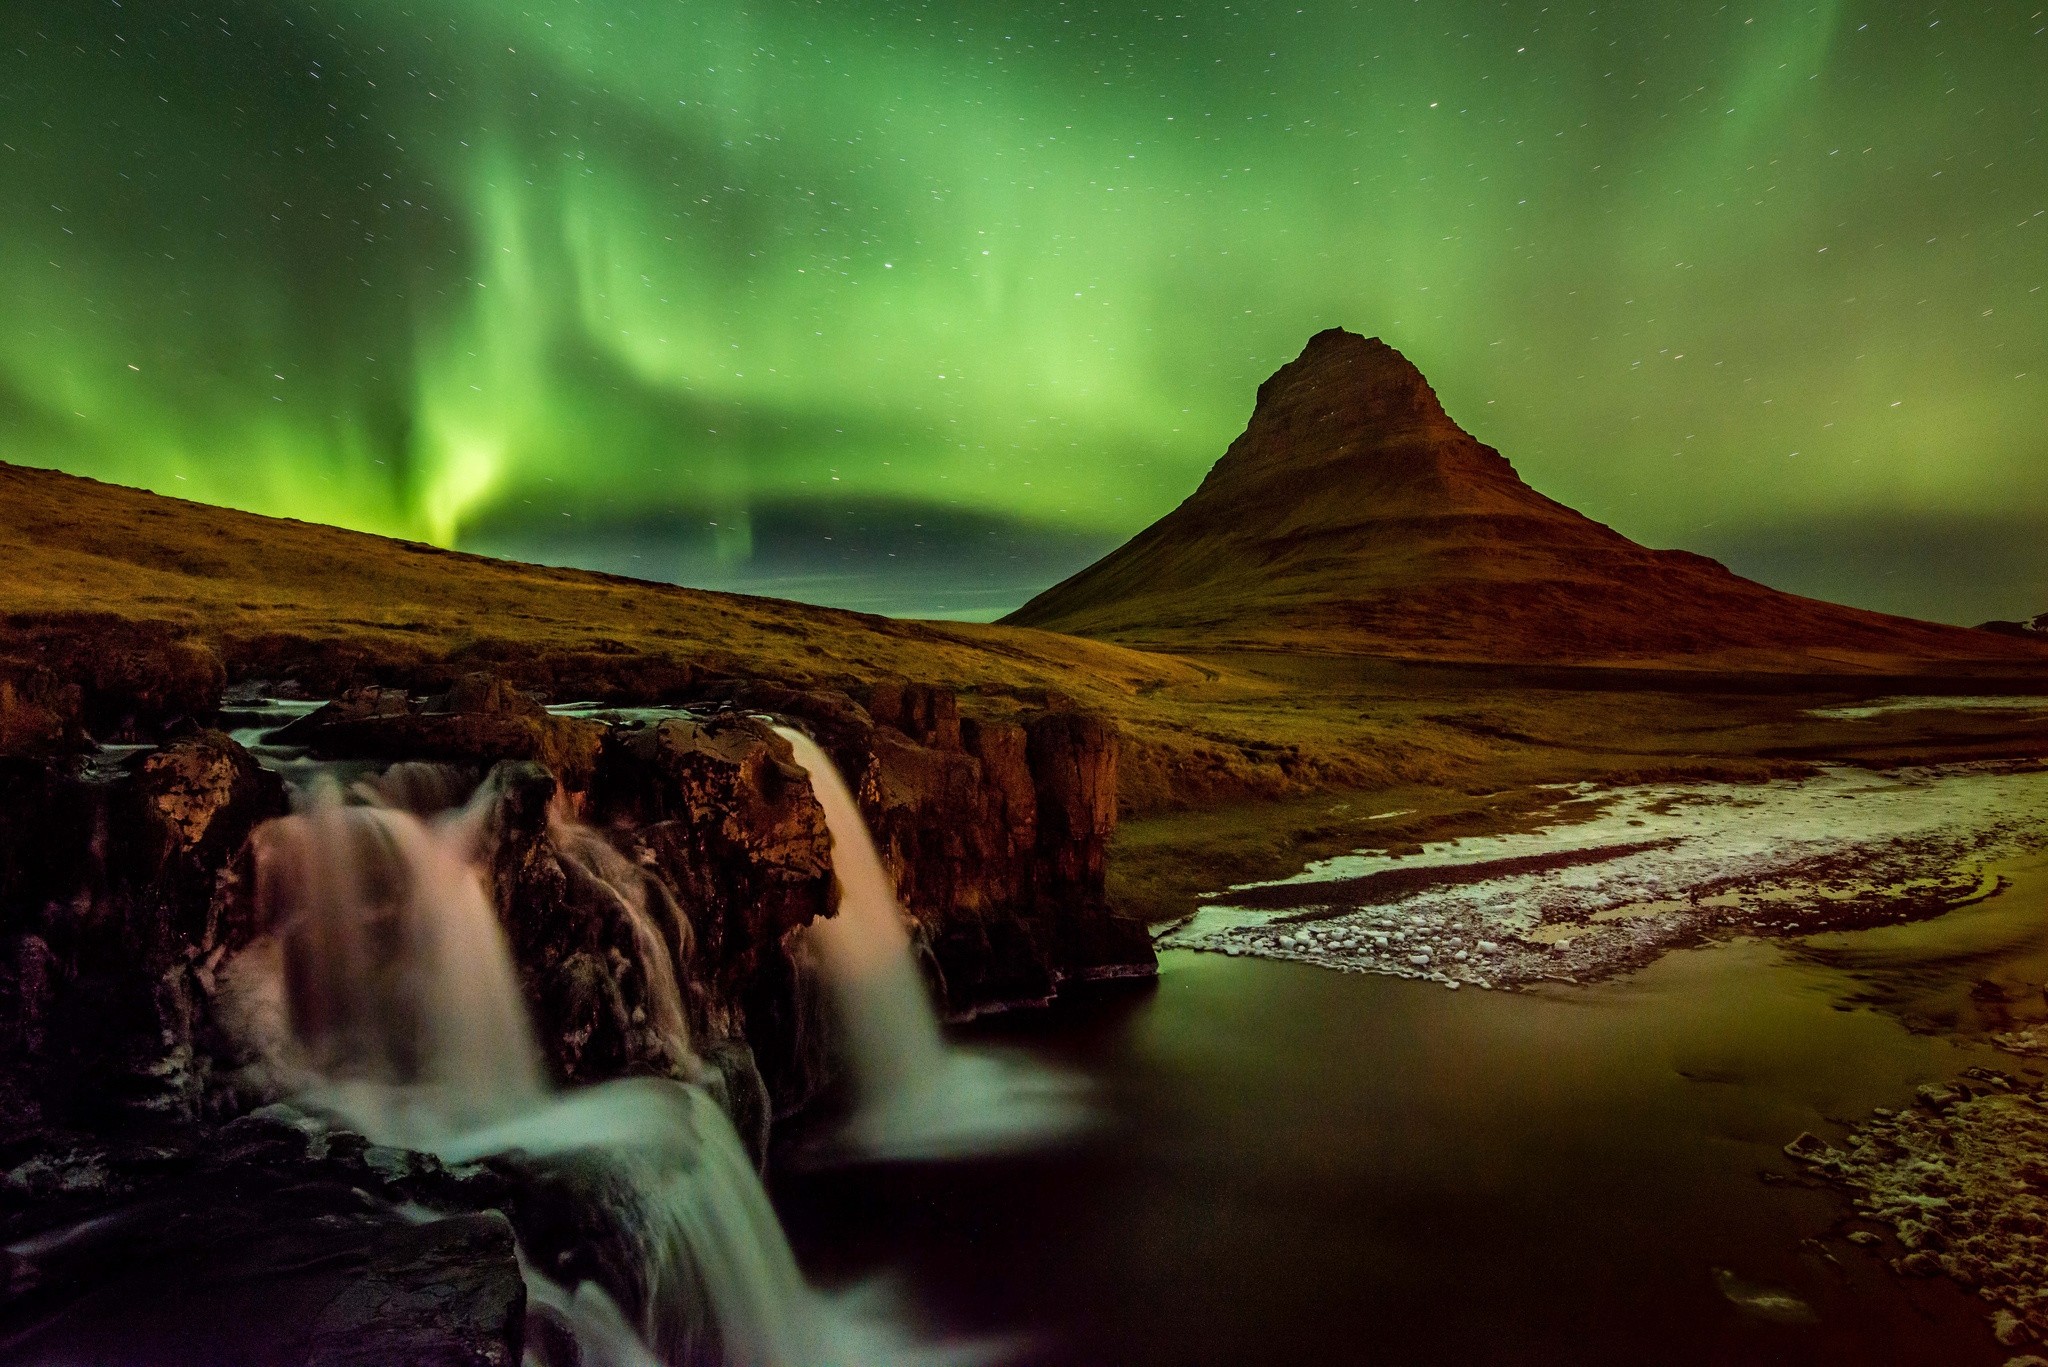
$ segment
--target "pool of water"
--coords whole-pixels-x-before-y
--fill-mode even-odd
[[[1106,1128],[1086,1146],[1022,1163],[782,1175],[777,1192],[801,1254],[826,1277],[892,1267],[939,1326],[961,1332],[1022,1333],[1016,1360],[1035,1363],[2002,1364],[1980,1300],[1945,1281],[1895,1277],[1883,1262],[1897,1247],[1860,1248],[1840,1236],[1858,1226],[1838,1192],[1806,1186],[1780,1147],[1805,1129],[1832,1137],[1875,1107],[1905,1104],[1917,1085],[1981,1064],[2030,1075],[2022,1060],[1943,1034],[2041,1020],[2048,969],[2048,860],[2009,864],[2003,892],[1929,922],[1780,942],[1740,939],[1675,952],[1621,980],[1512,993],[1447,992],[1432,984],[1208,953],[1168,951],[1156,989],[988,1025],[976,1031],[1054,1056],[1097,1080]]]

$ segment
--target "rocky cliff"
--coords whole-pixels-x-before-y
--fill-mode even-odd
[[[680,1067],[649,1022],[660,972],[682,978],[691,1042],[721,1069],[748,1128],[803,1104],[831,1069],[797,932],[835,907],[829,836],[807,779],[771,720],[811,730],[842,766],[901,890],[937,1001],[953,1016],[1049,1000],[1068,982],[1150,973],[1154,960],[1143,928],[1110,915],[1102,895],[1106,843],[1115,823],[1116,734],[1099,716],[1057,708],[964,718],[951,692],[894,681],[851,693],[724,680],[658,709],[561,716],[501,678],[475,673],[428,697],[376,685],[351,690],[267,738],[305,769],[367,776],[384,802],[429,811],[470,800],[484,835],[493,891],[557,1077],[571,1082]],[[0,1118],[15,1124],[102,1126],[137,1116],[221,1117],[266,1099],[219,1026],[221,966],[263,933],[249,835],[289,801],[282,778],[219,729],[219,695],[83,707],[77,686],[44,692],[43,723],[19,725],[0,777]],[[153,725],[171,734],[116,747],[83,744],[88,718],[134,738]]]

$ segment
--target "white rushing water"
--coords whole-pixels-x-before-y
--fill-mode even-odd
[[[1866,720],[1901,712],[1933,711],[2048,712],[2048,697],[2009,695],[1974,696],[1930,696],[1908,695],[1880,698],[1864,703],[1808,709],[1807,715],[1832,720]]]
[[[791,728],[777,727],[809,775],[833,840],[832,863],[839,890],[837,913],[813,923],[805,933],[829,986],[853,1076],[856,1107],[841,1136],[845,1146],[862,1156],[894,1159],[941,1158],[1033,1147],[1071,1133],[1088,1123],[1089,1112],[1077,1081],[1020,1056],[948,1045],[915,959],[905,913],[856,801],[829,757],[809,737]]]
[[[428,819],[394,807],[347,803],[331,782],[256,835],[258,906],[268,931],[236,967],[242,1026],[303,1105],[329,1113],[378,1143],[432,1152],[451,1164],[510,1154],[523,1164],[565,1163],[600,1169],[610,1217],[638,1252],[645,1309],[632,1323],[611,1291],[591,1283],[565,1288],[524,1263],[532,1306],[570,1327],[581,1367],[636,1367],[723,1362],[741,1367],[964,1361],[986,1356],[982,1349],[914,1344],[866,1299],[827,1296],[806,1284],[747,1152],[723,1112],[703,1087],[643,1077],[558,1094],[543,1079],[537,1042],[479,862],[481,804]],[[595,832],[563,831],[586,874],[610,889],[644,952],[659,938],[617,853],[592,849]],[[663,945],[651,980],[670,998],[658,1024],[687,1053],[674,968]],[[893,940],[884,950],[844,948],[871,968],[897,954]],[[557,1367],[529,1351],[527,1367]]]
[[[1915,898],[1948,905],[1995,888],[1989,865],[2048,842],[2048,770],[2026,765],[1958,765],[1884,772],[1833,767],[1809,778],[1750,784],[1678,783],[1560,789],[1558,819],[1532,830],[1433,842],[1407,852],[1361,852],[1315,862],[1291,879],[1232,887],[1161,938],[1160,945],[1293,960],[1472,987],[1602,972],[1714,926],[1824,927],[1835,916]]]

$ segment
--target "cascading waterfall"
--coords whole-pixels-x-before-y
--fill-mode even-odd
[[[671,1067],[680,1073],[693,1065],[675,955],[670,952],[670,934],[686,955],[689,947],[688,926],[670,897],[662,896],[662,926],[649,905],[650,881],[596,830],[558,816],[550,821],[551,840],[562,857],[564,872],[605,903],[627,925],[633,937],[639,965],[648,982],[648,1026]]]
[[[544,1094],[538,1051],[501,928],[468,851],[474,836],[460,817],[431,825],[394,807],[345,805],[331,785],[322,785],[295,815],[267,823],[256,832],[257,906],[278,950],[285,1036],[272,1042],[283,1075],[297,1078],[310,1101],[341,1114],[378,1141],[426,1149],[450,1134],[494,1122],[538,1104]]]
[[[352,788],[358,796],[375,805],[395,808],[426,818],[462,806],[478,788],[475,772],[456,765],[425,761],[405,761],[392,765],[381,773],[358,781]]]
[[[1085,1125],[1090,1114],[1077,1082],[1020,1056],[948,1045],[912,950],[904,911],[857,803],[830,757],[809,737],[793,728],[776,727],[809,775],[832,838],[832,864],[840,895],[836,914],[816,921],[804,932],[830,988],[854,1083],[856,1109],[841,1135],[844,1145],[863,1156],[894,1159],[940,1158],[1034,1147]]]
[[[265,824],[255,838],[258,906],[270,933],[254,959],[273,981],[246,989],[272,1002],[259,1043],[305,1104],[335,1115],[376,1142],[428,1151],[453,1164],[503,1154],[545,1173],[553,1165],[597,1171],[607,1210],[640,1256],[638,1288],[564,1287],[525,1263],[532,1313],[552,1315],[574,1335],[578,1367],[699,1366],[786,1367],[974,1360],[980,1348],[913,1346],[883,1319],[805,1283],[754,1167],[726,1116],[703,1087],[659,1079],[632,1079],[556,1094],[543,1083],[534,1033],[477,859],[482,800],[429,821],[396,807],[346,804],[331,782],[309,794],[295,814]],[[658,938],[620,869],[584,844],[578,861]],[[683,1029],[674,972],[661,944],[669,1013],[662,1028]],[[644,1307],[633,1325],[620,1304],[637,1299]],[[558,1367],[534,1350],[527,1367]]]

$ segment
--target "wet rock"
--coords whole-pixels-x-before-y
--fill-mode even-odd
[[[195,973],[232,879],[230,863],[255,825],[284,808],[284,787],[224,734],[199,730],[111,769],[79,761],[14,762],[13,782],[0,788],[0,1046],[0,1114],[117,1115],[132,1111],[189,1113],[200,1104],[208,1067],[197,1037],[204,1030]]]
[[[1859,1210],[1890,1225],[1907,1252],[1891,1265],[1903,1275],[1944,1276],[1976,1290],[2010,1320],[2006,1334],[2028,1336],[2002,1342],[2030,1341],[2048,1331],[2048,1111],[2034,1096],[1997,1086],[1987,1076],[1980,1095],[1966,1085],[1929,1084],[1912,1108],[1876,1112],[1850,1135],[1845,1148],[1816,1150],[1797,1141],[1786,1151],[1853,1194]]]
[[[1157,965],[1145,927],[1109,913],[1101,879],[1116,818],[1116,734],[1104,719],[1070,709],[1015,715],[965,715],[950,691],[893,681],[870,690],[865,707],[843,692],[752,685],[737,693],[737,704],[790,717],[806,728],[841,768],[916,927],[916,938],[944,1010],[955,1018],[994,1008],[1050,1000],[1064,982],[1153,974]]]
[[[602,827],[631,832],[631,844],[645,852],[688,912],[698,936],[699,960],[730,981],[759,949],[829,909],[830,842],[824,816],[787,742],[761,721],[729,713],[703,721],[674,719],[637,731],[614,732],[607,738],[591,799],[590,816]]]
[[[947,1015],[1049,1000],[1064,983],[1154,972],[1149,935],[1108,912],[1101,879],[1116,812],[1116,734],[1103,720],[1071,709],[967,715],[951,691],[901,681],[849,692],[730,684],[726,699],[739,707],[640,726],[555,717],[503,674],[451,670],[440,694],[425,699],[381,682],[361,683],[275,736],[327,756],[394,760],[384,799],[406,810],[444,809],[451,775],[491,772],[484,831],[494,890],[557,1077],[574,1082],[627,1074],[693,1075],[691,1050],[748,1049],[781,1114],[817,1085],[830,1045],[798,931],[833,907],[829,841],[807,777],[756,709],[794,718],[817,735],[846,773],[915,925],[913,941]],[[232,1109],[262,1100],[262,1083],[214,1015],[222,966],[258,936],[247,834],[284,805],[282,786],[224,734],[195,730],[136,757],[39,755],[0,760],[0,1118],[34,1119],[45,1100],[108,1111]],[[684,1029],[660,1017],[668,979],[682,989]]]
[[[1809,1132],[1803,1132],[1783,1147],[1783,1151],[1792,1158],[1813,1164],[1823,1164],[1836,1157],[1836,1151],[1825,1141]]]
[[[830,842],[821,810],[786,741],[759,719],[727,713],[701,720],[681,719],[609,734],[599,762],[586,814],[629,862],[653,876],[648,903],[673,933],[674,958],[687,989],[690,1033],[701,1049],[717,1039],[744,1040],[752,1045],[781,1110],[800,1102],[823,1070],[823,1040],[810,1021],[815,994],[794,957],[794,931],[831,909]]]
[[[365,1266],[326,1303],[312,1325],[305,1367],[382,1367],[401,1362],[448,1367],[515,1367],[520,1362],[526,1303],[525,1288],[517,1273],[512,1226],[501,1213],[489,1211],[388,1227],[361,1253]]]
[[[700,1008],[689,1020],[672,1019],[677,996],[701,1006],[689,925],[664,885],[648,868],[623,856],[596,832],[559,815],[556,778],[539,764],[515,760],[493,768],[479,793],[490,882],[542,1044],[559,1079],[577,1083],[632,1073],[676,1076],[689,1070],[688,1032],[703,1030],[705,1014]]]
[[[1944,1112],[1966,1098],[1969,1093],[1955,1086],[1936,1084],[1924,1084],[1916,1090],[1915,1099],[1917,1104],[1938,1114]]]
[[[13,1248],[0,1324],[12,1360],[66,1362],[162,1362],[167,1346],[176,1344],[179,1362],[416,1363],[510,1367],[520,1361],[525,1294],[509,1222],[495,1211],[458,1211],[442,1217],[403,1214],[399,1203],[418,1201],[432,1161],[340,1141],[354,1138],[268,1116],[245,1118],[216,1131],[193,1127],[168,1133],[162,1143],[47,1150],[9,1174],[0,1231]]]
[[[279,730],[276,743],[305,746],[322,757],[400,760],[430,760],[471,764],[482,770],[504,760],[530,760],[544,765],[568,788],[579,792],[589,786],[605,730],[598,722],[550,715],[538,700],[495,675],[476,673],[457,679],[445,694],[418,702],[401,689],[371,685],[350,690],[332,702]]]
[[[135,838],[125,843],[136,872],[145,879],[158,880],[178,872],[204,882],[229,861],[256,824],[287,809],[284,783],[223,732],[201,731],[145,755],[134,765],[131,806],[138,829]]]

